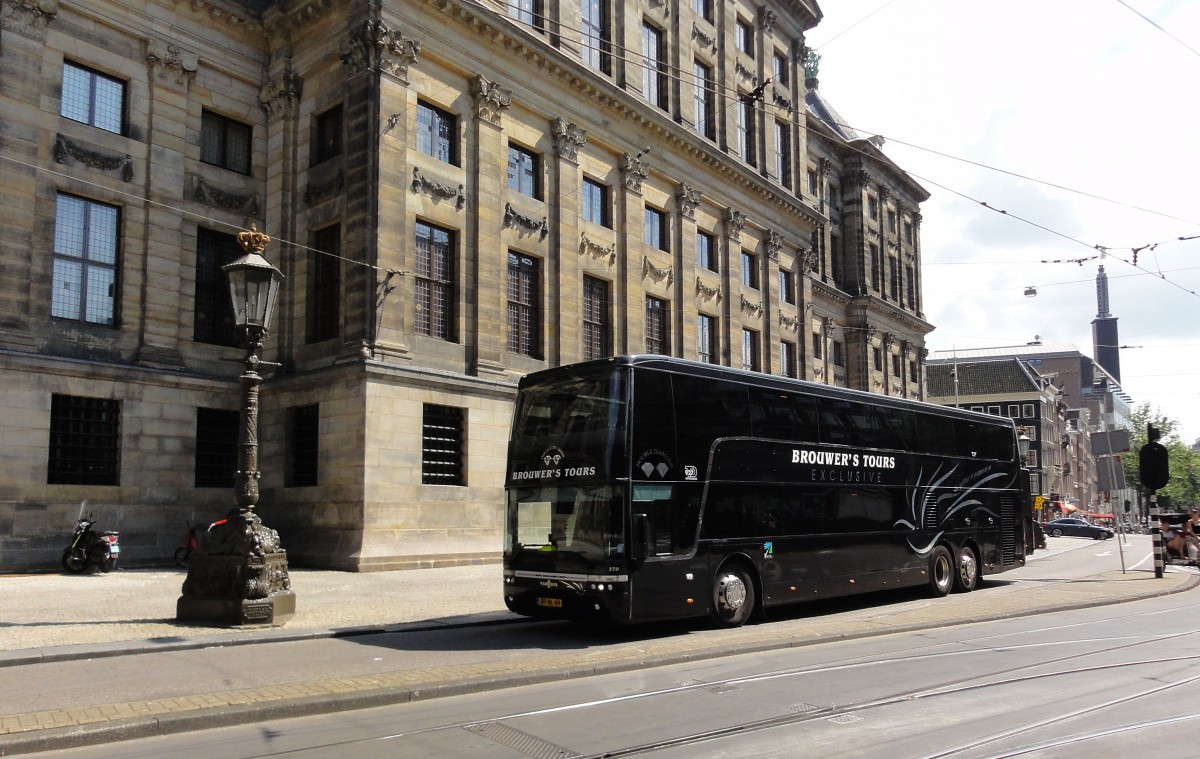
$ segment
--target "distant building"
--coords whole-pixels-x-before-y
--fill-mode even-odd
[[[1108,372],[1072,345],[1031,343],[1026,345],[970,350],[936,351],[928,360],[930,377],[936,371],[943,374],[950,370],[933,368],[993,361],[1001,359],[1017,359],[1040,378],[1050,383],[1061,393],[1060,404],[1064,420],[1059,433],[1053,435],[1044,425],[1039,427],[1043,434],[1040,440],[1048,441],[1038,447],[1048,451],[1052,439],[1060,449],[1080,450],[1081,439],[1069,437],[1073,433],[1090,437],[1092,432],[1127,429],[1132,401]],[[1050,500],[1078,498],[1081,507],[1108,508],[1112,503],[1121,506],[1128,499],[1136,503],[1137,495],[1131,489],[1101,490],[1097,468],[1108,463],[1100,460],[1087,461],[1090,454],[1075,453],[1076,459],[1043,465],[1041,492]],[[987,410],[992,404],[976,402]],[[1102,502],[1105,497],[1111,499],[1111,503]],[[1064,465],[1072,474],[1065,474]],[[1090,441],[1085,450],[1091,451]]]

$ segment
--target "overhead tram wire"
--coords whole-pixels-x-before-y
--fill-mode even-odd
[[[869,19],[895,2],[897,0],[888,0],[885,3],[853,23],[827,40],[818,48],[813,48],[818,50],[826,48],[835,40],[844,35],[862,23]]]
[[[1115,0],[1120,4],[1169,37],[1194,55],[1200,57],[1200,52],[1190,46],[1177,37],[1153,20],[1131,6],[1124,0]]]

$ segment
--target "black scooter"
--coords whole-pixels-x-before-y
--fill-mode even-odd
[[[106,573],[112,571],[116,566],[120,551],[119,542],[119,533],[115,531],[95,531],[94,526],[94,515],[89,512],[85,519],[82,506],[71,544],[63,552],[61,562],[64,569],[73,574],[83,573],[93,566]]]

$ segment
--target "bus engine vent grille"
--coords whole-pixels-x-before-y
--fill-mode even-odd
[[[1001,546],[1002,563],[1007,566],[1017,563],[1017,548],[1016,511],[1014,500],[1009,496],[1000,498]]]
[[[930,492],[925,495],[922,513],[922,522],[921,527],[927,529],[937,529],[940,521],[939,504],[939,499],[935,493]]]

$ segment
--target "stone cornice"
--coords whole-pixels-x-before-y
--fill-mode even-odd
[[[828,221],[826,217],[782,188],[765,183],[757,172],[715,148],[711,142],[672,121],[660,111],[634,97],[610,80],[586,68],[579,62],[512,27],[508,19],[491,10],[464,0],[424,0],[425,4],[444,16],[466,26],[472,36],[505,51],[507,56],[525,59],[533,63],[549,78],[558,79],[601,107],[606,108],[644,130],[648,136],[681,152],[683,160],[691,159],[715,171],[729,182],[741,187],[788,214],[799,217],[814,226]]]
[[[851,299],[854,307],[860,308],[864,315],[873,315],[870,321],[877,324],[885,320],[893,324],[900,324],[910,332],[915,332],[921,335],[928,334],[935,329],[934,325],[911,313],[902,310],[889,303],[872,296],[859,296]]]
[[[831,284],[814,278],[811,279],[814,299],[818,298],[843,305],[848,304],[851,299],[850,295]]]

